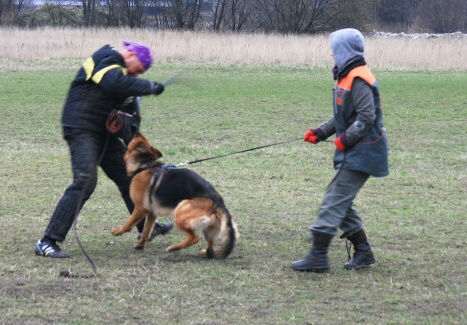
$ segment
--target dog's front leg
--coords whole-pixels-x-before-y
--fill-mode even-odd
[[[130,232],[134,226],[135,226],[144,218],[147,213],[148,215],[148,211],[141,206],[135,206],[135,207],[132,214],[125,224],[119,228],[115,228],[112,230],[112,234],[116,236],[122,235],[122,234],[126,232]]]
[[[155,223],[157,216],[150,212],[149,212],[146,217],[144,227],[142,232],[141,237],[135,246],[135,249],[143,249],[147,244],[151,236]]]

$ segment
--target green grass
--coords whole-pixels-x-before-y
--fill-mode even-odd
[[[467,324],[466,234],[467,159],[465,133],[467,111],[466,74],[454,72],[404,72],[374,71],[381,87],[385,121],[390,145],[390,176],[382,179],[370,178],[354,204],[362,217],[377,259],[376,265],[357,272],[343,270],[342,266],[347,260],[345,242],[336,238],[330,248],[331,271],[323,274],[299,273],[290,270],[290,262],[305,256],[310,248],[307,228],[314,220],[326,187],[332,176],[333,145],[325,142],[315,146],[299,141],[195,164],[189,167],[210,181],[223,196],[238,225],[241,237],[232,255],[224,261],[208,261],[198,255],[203,243],[177,253],[165,253],[165,247],[183,238],[176,231],[152,241],[142,253],[134,250],[135,232],[114,238],[109,230],[122,224],[129,216],[115,186],[101,172],[97,189],[80,214],[77,229],[82,243],[98,266],[98,277],[80,279],[58,277],[61,270],[85,276],[93,274],[71,231],[61,247],[72,255],[72,259],[58,260],[36,257],[33,252],[34,243],[41,237],[56,204],[71,180],[68,149],[61,136],[60,115],[68,87],[76,70],[59,71],[3,72],[0,87],[2,137],[0,141],[0,213],[2,217],[0,252],[0,324],[338,324]],[[331,116],[331,90],[333,82],[329,71],[320,69],[252,68],[173,64],[155,66],[144,78],[161,81],[181,70],[184,81],[167,88],[162,96],[144,98],[142,131],[164,155],[163,161],[177,163],[226,154],[254,147],[302,137],[303,133]]]

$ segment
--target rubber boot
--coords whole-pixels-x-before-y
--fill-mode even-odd
[[[292,269],[299,271],[324,272],[330,268],[327,253],[329,245],[333,237],[326,234],[316,232],[312,232],[313,238],[313,246],[311,252],[304,259],[296,261],[291,264]]]
[[[347,236],[345,234],[340,238],[347,238],[353,245],[354,249],[354,253],[352,259],[350,259],[350,248],[348,246],[349,260],[344,266],[345,269],[350,270],[358,270],[364,267],[372,264],[376,262],[370,246],[368,242],[367,237],[365,231],[362,229],[358,231]]]

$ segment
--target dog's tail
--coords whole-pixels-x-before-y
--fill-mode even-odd
[[[207,251],[208,258],[212,258],[225,259],[230,255],[233,250],[236,241],[239,237],[237,226],[234,221],[228,210],[225,206],[222,201],[217,201],[218,208],[216,210],[216,215],[220,222],[220,247],[215,253]]]

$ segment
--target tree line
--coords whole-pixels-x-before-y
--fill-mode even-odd
[[[0,0],[0,25],[33,28],[45,26],[70,27],[107,27],[151,28],[165,30],[207,30],[217,32],[239,32],[252,33],[256,32],[290,34],[313,34],[326,32],[345,27],[355,27],[364,31],[381,30],[392,32],[410,32],[448,33],[467,30],[467,0]]]

